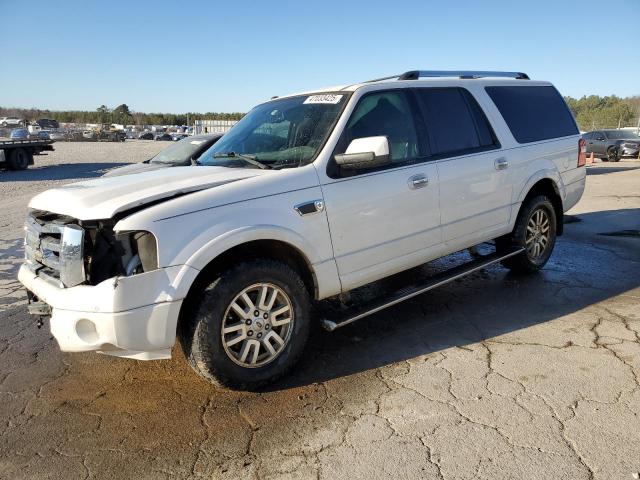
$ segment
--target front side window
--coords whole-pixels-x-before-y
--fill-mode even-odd
[[[493,131],[480,107],[468,91],[460,88],[424,88],[414,90],[422,113],[425,127],[428,134],[430,154],[436,156],[448,156],[480,150],[494,148],[497,144]]]
[[[386,91],[388,92],[373,93],[363,96],[353,112],[345,129],[341,143],[345,150],[353,139],[377,136],[386,136],[389,142],[390,154],[392,163],[402,163],[418,156],[418,146],[413,116],[404,92],[400,91]]]
[[[341,92],[290,97],[265,103],[254,108],[215,144],[199,157],[199,165],[252,168],[276,168],[295,167],[310,163],[314,159],[325,142],[348,100],[348,94]]]

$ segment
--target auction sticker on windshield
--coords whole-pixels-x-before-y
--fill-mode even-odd
[[[306,104],[335,104],[339,103],[343,96],[344,95],[330,94],[324,94],[320,95],[313,95],[308,97],[303,103]]]

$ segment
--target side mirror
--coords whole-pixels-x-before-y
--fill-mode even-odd
[[[334,158],[337,164],[343,168],[351,170],[373,168],[390,164],[389,143],[386,136],[373,136],[355,139],[350,143],[344,154],[336,154]]]

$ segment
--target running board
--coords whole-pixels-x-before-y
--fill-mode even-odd
[[[331,320],[326,318],[321,321],[323,328],[329,331],[333,331],[344,326],[397,304],[482,269],[490,265],[521,253],[525,250],[524,248],[512,249],[506,254],[493,253],[434,275],[423,283],[403,288],[371,304],[353,307],[345,310],[340,319]]]

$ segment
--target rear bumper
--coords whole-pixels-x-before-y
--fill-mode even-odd
[[[177,322],[183,299],[198,271],[188,266],[171,267],[128,277],[111,279],[94,286],[82,285],[70,288],[58,288],[35,274],[24,264],[19,271],[18,280],[41,301],[52,307],[50,324],[52,333],[62,350],[70,352],[99,351],[107,354],[147,360],[165,358],[170,358],[170,350],[175,342]]]

